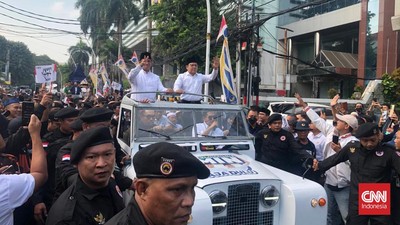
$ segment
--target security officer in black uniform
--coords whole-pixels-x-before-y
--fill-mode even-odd
[[[77,167],[78,171],[78,175],[74,183],[65,190],[53,205],[49,213],[46,223],[48,225],[96,225],[105,223],[124,208],[122,194],[117,186],[111,177],[114,168],[115,160],[115,150],[110,130],[108,127],[96,127],[83,132],[72,144],[71,163]]]
[[[127,207],[106,223],[106,225],[119,225],[132,224],[139,225],[186,224],[190,219],[191,209],[194,203],[194,189],[198,179],[204,179],[210,176],[210,170],[199,160],[189,152],[177,145],[171,143],[161,142],[145,147],[133,156],[133,163],[137,178],[135,180],[135,192],[133,198]]]
[[[48,146],[44,148],[47,153],[48,179],[45,185],[33,196],[34,210],[34,216],[36,221],[43,223],[48,210],[51,206],[55,190],[55,163],[58,152],[61,148],[63,146],[69,141],[72,134],[72,130],[70,126],[76,119],[78,117],[79,111],[75,109],[70,107],[66,107],[58,111],[55,116],[60,122],[60,127],[53,132],[46,134],[43,138],[43,144],[48,143]]]
[[[369,215],[359,215],[358,188],[360,183],[390,183],[391,179],[391,170],[393,169],[398,173],[400,173],[400,153],[396,152],[391,146],[384,144],[380,142],[380,136],[381,134],[377,124],[373,123],[365,123],[358,127],[355,136],[361,141],[352,141],[345,146],[340,151],[321,162],[314,160],[313,165],[314,170],[326,171],[333,166],[341,162],[350,161],[351,175],[351,185],[349,201],[349,213],[346,225],[362,225],[370,223],[370,225],[385,224],[392,224],[390,217],[381,215],[377,216]]]
[[[110,127],[110,123],[113,112],[106,108],[98,107],[88,109],[82,113],[79,117],[71,126],[74,132],[71,142],[62,147],[58,154],[56,162],[56,172],[59,176],[55,179],[57,179],[56,186],[57,192],[55,196],[54,200],[69,186],[74,178],[73,174],[77,174],[77,170],[70,162],[70,158],[72,142],[74,140],[80,135],[80,131],[102,126],[105,127]],[[114,174],[116,181],[121,190],[124,190],[132,187],[132,180],[129,178],[123,176],[120,172],[116,170]],[[114,135],[113,137],[114,141],[114,146],[116,149],[116,157],[117,165],[123,157],[123,154],[117,141]]]
[[[255,160],[257,160],[285,171],[290,172],[296,174],[299,170],[298,166],[302,164],[302,162],[308,158],[312,158],[312,156],[298,144],[291,133],[287,131],[282,129],[282,118],[281,114],[272,114],[268,119],[269,128],[265,128],[256,134],[256,142],[255,146],[257,155]]]

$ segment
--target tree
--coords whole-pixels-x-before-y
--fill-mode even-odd
[[[384,97],[385,101],[391,104],[397,104],[397,107],[400,107],[400,68],[396,68],[392,73],[393,74],[384,74],[382,77],[382,84],[384,89],[383,92]]]
[[[79,19],[81,24],[81,28],[83,32],[89,35],[92,40],[95,53],[98,54],[100,50],[100,46],[111,36],[116,32],[110,32],[113,27],[117,27],[117,39],[120,47],[122,44],[122,32],[129,21],[133,20],[137,23],[141,17],[141,13],[132,0],[78,0],[75,5],[80,11],[80,15]],[[135,0],[139,2],[139,0]]]
[[[75,68],[76,65],[74,64],[79,64],[84,66],[88,66],[91,53],[91,48],[85,44],[81,39],[75,46],[71,46],[68,50],[68,51],[70,55],[69,64],[73,64]]]
[[[153,53],[163,58],[170,58],[177,55],[182,54],[193,48],[206,42],[205,38],[207,25],[207,15],[206,2],[204,1],[188,0],[163,0],[160,4],[156,4],[150,7],[150,18],[154,21],[159,34],[153,38]],[[211,26],[214,34],[218,32],[221,19],[219,15],[218,4],[218,0],[211,0],[212,24]],[[203,56],[206,48],[201,48],[197,53],[199,53]],[[181,57],[183,61],[187,56],[185,57]],[[189,55],[194,55],[196,53],[192,53]]]
[[[29,85],[34,83],[34,75],[33,77],[34,66],[33,55],[25,44],[21,42],[14,42],[10,41],[8,46],[10,50],[10,64],[11,82],[12,85]]]

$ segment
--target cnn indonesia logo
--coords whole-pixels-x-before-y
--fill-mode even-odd
[[[359,183],[359,215],[390,215],[390,183]]]

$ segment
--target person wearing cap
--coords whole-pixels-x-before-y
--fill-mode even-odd
[[[60,127],[60,122],[55,118],[55,114],[57,113],[59,109],[55,108],[55,109],[52,108],[49,113],[48,117],[47,126],[47,130],[48,132],[52,132],[56,130]]]
[[[7,119],[10,120],[17,117],[22,115],[22,107],[20,102],[18,98],[9,98],[3,102],[3,106],[4,106],[6,111],[8,112]]]
[[[328,203],[328,215],[327,219],[328,224],[335,225],[343,224],[346,220],[348,213],[348,209],[350,189],[350,167],[348,162],[343,162],[331,168],[324,173],[326,178],[324,187],[327,193]],[[326,138],[325,146],[323,151],[324,159],[340,151],[341,148],[352,141],[357,141],[358,139],[352,135],[353,131],[357,130],[358,124],[357,118],[349,114],[343,115],[336,115],[337,121],[336,128],[318,115],[312,108],[308,107],[299,94],[296,93],[296,97],[298,101],[299,106],[301,106],[311,121],[322,133]],[[336,95],[331,101],[332,110],[338,103],[339,95]],[[333,137],[338,136],[338,143],[333,143]]]
[[[315,146],[313,142],[310,142],[312,141],[308,139],[308,136],[311,131],[312,130],[310,126],[311,124],[307,121],[298,121],[295,126],[294,131],[296,132],[297,136],[296,140],[299,145],[300,145],[302,149],[306,150],[313,158],[317,158],[317,151]],[[305,177],[316,182],[321,184],[323,187],[324,183],[324,176],[318,171],[319,172],[313,171],[309,171],[305,174],[305,168],[300,164],[298,164],[299,176],[302,176],[304,173],[304,177]]]
[[[251,106],[250,107],[246,117],[247,122],[249,130],[250,133],[254,135],[255,134],[263,128],[258,122],[259,107],[255,105]]]
[[[198,57],[193,56],[187,59],[185,64],[186,66],[186,72],[179,75],[176,80],[174,84],[174,92],[181,93],[180,100],[181,103],[192,103],[199,104],[203,96],[197,96],[202,94],[202,88],[204,83],[208,83],[216,78],[218,74],[219,63],[219,59],[216,57],[213,58],[212,65],[213,70],[211,74],[205,75],[198,72],[198,65],[199,61]],[[185,94],[187,93],[192,93],[197,95]]]
[[[256,142],[255,146],[256,150],[256,160],[257,160],[280,169],[288,172],[296,174],[298,170],[297,166],[301,163],[308,158],[312,158],[312,156],[298,144],[291,133],[283,129],[282,128],[282,114],[271,114],[268,120],[269,129],[264,129],[260,131],[255,135],[256,139]]]
[[[258,120],[257,122],[259,126],[264,127],[268,127],[268,123],[267,122],[269,117],[271,113],[270,110],[265,107],[260,107],[259,109],[258,116]]]
[[[177,123],[177,116],[175,112],[169,112],[167,115],[167,122],[164,127],[163,130],[167,132],[175,132],[179,131],[183,129],[183,127],[182,125]]]
[[[360,141],[351,141],[338,152],[321,162],[314,160],[313,165],[314,170],[326,171],[331,167],[345,161],[349,160],[351,169],[351,177],[349,209],[346,225],[352,225],[367,224],[371,221],[371,224],[392,224],[390,216],[380,215],[359,215],[359,196],[358,189],[360,183],[390,183],[391,179],[391,170],[394,169],[396,173],[400,174],[400,153],[395,151],[392,147],[381,142],[381,132],[376,123],[364,123],[356,130],[355,135]]]
[[[47,134],[43,137],[44,143],[48,143],[45,149],[47,153],[48,175],[48,179],[45,185],[41,189],[41,191],[35,194],[33,198],[34,210],[34,214],[35,220],[40,223],[44,223],[45,217],[52,204],[55,191],[55,163],[59,149],[71,140],[72,130],[70,126],[78,117],[79,111],[71,107],[67,107],[60,110],[55,114],[55,118],[59,120],[61,126],[53,132]]]
[[[146,224],[159,225],[182,225],[187,224],[191,216],[191,209],[194,203],[195,195],[194,189],[197,184],[198,179],[205,179],[209,177],[210,173],[209,169],[198,159],[189,152],[177,145],[165,142],[161,142],[147,146],[134,155],[133,159],[133,163],[136,174],[136,179],[134,180],[135,190],[134,195],[127,207],[106,223],[106,225],[127,224],[148,225]]]
[[[56,163],[56,171],[59,175],[56,184],[58,192],[54,197],[55,200],[75,179],[74,174],[77,174],[77,170],[70,162],[71,148],[73,141],[78,138],[82,131],[84,131],[98,127],[110,127],[111,119],[113,112],[106,108],[96,107],[87,110],[80,115],[79,119],[75,120],[76,121],[70,125],[73,130],[73,135],[71,139],[67,144],[62,147],[58,153]],[[116,181],[120,188],[124,190],[132,186],[132,180],[128,178],[125,178],[119,174],[114,174],[116,178]],[[114,146],[116,150],[116,160],[119,166],[121,166],[120,162],[124,160],[125,155],[122,151],[114,136],[113,135],[114,142]]]
[[[72,151],[70,157],[71,164],[75,165],[78,170],[78,176],[74,183],[66,189],[54,203],[49,212],[46,222],[47,225],[76,224],[103,224],[124,208],[122,194],[113,179],[110,179],[114,169],[115,161],[115,149],[113,143],[113,138],[108,127],[97,127],[85,131],[74,141],[71,147]]]
[[[153,93],[148,93],[132,94],[131,98],[137,101],[149,103],[147,102],[154,102],[156,99],[156,91],[163,92],[169,92],[173,89],[165,88],[162,83],[159,76],[155,74],[150,70],[152,66],[152,60],[151,53],[147,52],[142,52],[140,56],[139,60],[136,64],[136,67],[132,69],[128,75],[128,80],[131,86],[131,92],[155,92]]]

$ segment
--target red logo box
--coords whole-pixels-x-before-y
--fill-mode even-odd
[[[359,183],[359,215],[390,215],[390,183]]]

